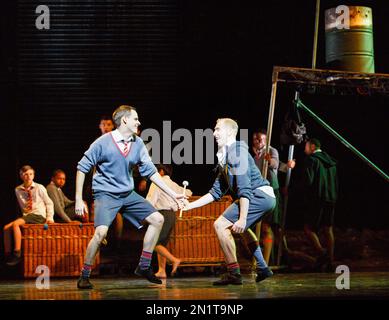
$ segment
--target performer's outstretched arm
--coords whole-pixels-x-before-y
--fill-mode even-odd
[[[154,183],[161,189],[165,192],[176,201],[179,200],[187,198],[185,195],[176,193],[176,192],[169,187],[163,180],[159,173],[157,172],[150,177],[150,180]],[[182,205],[181,203],[180,203],[179,204],[180,209]]]
[[[206,205],[214,201],[215,200],[213,196],[209,193],[207,193],[207,194],[203,196],[195,201],[189,203],[188,201],[182,210],[186,211],[199,207]]]

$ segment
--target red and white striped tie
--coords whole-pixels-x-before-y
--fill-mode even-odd
[[[32,209],[33,202],[32,201],[32,194],[31,189],[27,189],[27,196],[28,194],[27,200],[27,204],[26,209],[27,211],[31,211]]]
[[[128,152],[128,143],[125,141],[123,141],[124,145],[124,149],[123,152],[126,156]]]

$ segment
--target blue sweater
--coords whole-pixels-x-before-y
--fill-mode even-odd
[[[87,173],[96,165],[96,171],[93,177],[92,190],[95,192],[101,191],[113,193],[125,193],[134,190],[134,181],[132,175],[133,166],[138,165],[140,174],[145,177],[150,178],[157,170],[149,155],[142,139],[136,136],[135,141],[132,142],[129,152],[126,157],[121,153],[112,136],[111,133],[107,133],[95,140],[78,163],[77,169],[83,173]]]
[[[220,199],[224,194],[229,193],[235,200],[243,197],[251,200],[253,194],[253,190],[257,189],[258,187],[270,185],[268,180],[264,179],[256,165],[254,160],[248,151],[248,145],[243,141],[237,141],[227,148],[227,156],[226,154],[228,174],[225,174],[225,167],[218,166],[219,172],[213,186],[209,192],[213,197],[216,200]]]

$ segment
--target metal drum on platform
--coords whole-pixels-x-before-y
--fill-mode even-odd
[[[356,6],[339,6],[336,8],[332,8],[325,11],[325,34],[326,62],[328,69],[360,72],[375,73],[374,62],[373,29],[372,9],[368,7]]]

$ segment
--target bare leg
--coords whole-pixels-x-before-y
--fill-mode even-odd
[[[101,225],[95,228],[94,236],[92,238],[89,242],[86,252],[84,262],[84,264],[90,265],[90,266],[94,264],[94,261],[97,253],[100,247],[102,240],[106,237],[108,230],[108,226],[102,225]]]
[[[309,225],[304,225],[304,230],[308,238],[313,245],[315,249],[319,254],[323,254],[325,250],[324,249],[321,244],[319,239],[316,233],[312,231]]]
[[[165,267],[166,265],[166,259],[170,261],[171,262],[173,267],[172,270],[172,274],[173,276],[176,272],[178,267],[181,262],[181,260],[172,255],[167,249],[167,248],[162,245],[157,245],[155,248],[155,250],[158,254],[158,259],[160,255],[161,256],[164,258],[165,258]],[[166,277],[166,273],[165,271],[165,275]]]
[[[232,234],[230,228],[234,224],[222,216],[221,216],[215,221],[214,226],[215,230],[221,246],[223,252],[225,256],[226,263],[229,264],[237,262],[236,249],[235,242]]]
[[[143,251],[152,252],[153,252],[156,245],[158,241],[159,237],[164,221],[164,217],[158,212],[154,212],[146,218],[146,220],[149,224],[148,228],[144,237],[143,246]]]
[[[334,260],[334,247],[335,241],[334,237],[333,230],[332,226],[328,226],[324,228],[325,236],[326,236],[328,255],[329,255],[330,263],[332,264]]]
[[[263,248],[264,246],[263,255],[265,260],[268,265],[269,263],[270,257],[273,246],[273,233],[271,228],[270,225],[264,222],[262,223],[263,241]]]
[[[158,267],[159,267],[158,271],[155,275],[156,277],[164,279],[167,277],[166,272],[166,258],[160,254],[158,254]],[[157,245],[156,248],[158,247]]]
[[[21,249],[21,241],[22,237],[20,227],[21,226],[25,224],[25,220],[21,219],[16,219],[18,220],[15,220],[12,226],[13,230],[14,240],[14,251],[20,251]]]
[[[256,224],[255,229],[255,233],[253,232],[254,235],[257,240],[258,244],[261,238],[261,233],[262,227],[261,229],[262,223],[262,221],[260,221]],[[256,261],[253,257],[252,262],[252,267],[254,271],[256,268]]]
[[[121,240],[122,238],[124,221],[123,220],[123,216],[119,213],[116,215],[114,227],[115,236],[117,243],[118,247],[120,247]]]
[[[7,256],[11,254],[12,250],[12,245],[11,238],[12,234],[11,234],[13,229],[12,226],[13,226],[13,222],[10,223],[3,227],[4,233],[4,247],[5,255]]]

